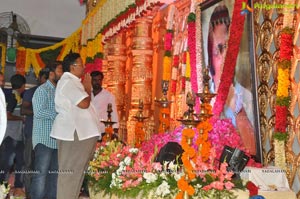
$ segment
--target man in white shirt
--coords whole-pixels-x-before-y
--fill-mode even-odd
[[[118,114],[117,111],[115,99],[114,95],[107,90],[103,88],[102,87],[102,83],[104,76],[102,72],[98,71],[93,71],[91,74],[92,81],[92,86],[93,90],[91,94],[91,102],[94,106],[98,117],[98,121],[105,121],[109,118],[108,117],[107,108],[109,103],[112,104],[112,109],[111,118],[112,122],[116,122],[113,126],[115,134],[116,133],[117,133],[119,126]],[[105,125],[101,122],[100,123],[101,133],[105,133]]]
[[[3,92],[2,89],[4,86],[5,81],[4,80],[4,76],[2,72],[0,72],[0,146],[2,142],[5,134],[7,124],[7,120],[6,105],[5,97]]]
[[[84,177],[84,172],[88,165],[90,159],[92,158],[96,143],[100,135],[100,128],[96,113],[91,101],[91,78],[89,74],[85,75],[84,81],[81,83],[81,78],[84,72],[84,65],[80,56],[78,53],[69,53],[64,59],[62,64],[64,73],[59,81],[57,85],[55,96],[55,107],[58,114],[55,119],[50,136],[57,139],[58,153],[58,160],[59,168],[57,190],[57,199],[73,199],[78,198]]]

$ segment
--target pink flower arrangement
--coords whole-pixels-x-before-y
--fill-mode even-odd
[[[242,141],[238,133],[232,123],[230,119],[220,119],[214,121],[212,130],[209,134],[209,139],[216,152],[216,157],[220,157],[222,152],[225,145],[235,148],[243,149]]]
[[[133,193],[137,194],[144,189],[152,190],[155,196],[174,195],[179,191],[177,184],[184,174],[182,166],[173,162],[162,165],[158,162],[154,162],[154,159],[162,147],[169,142],[181,142],[181,136],[184,126],[179,126],[175,131],[164,134],[156,134],[152,136],[150,140],[143,142],[139,149],[130,147],[114,141],[106,143],[97,144],[97,148],[95,152],[94,159],[90,163],[88,171],[88,175],[92,180],[90,181],[95,191],[101,190],[107,193],[113,193],[119,196],[130,196],[135,199],[136,195],[132,196]],[[219,169],[218,160],[225,145],[238,148],[244,150],[239,136],[229,119],[214,121],[213,129],[209,134],[209,139],[214,147],[210,149],[210,154],[208,160],[204,162],[200,156],[197,156],[196,160],[193,165],[196,177],[194,182],[195,186],[196,194],[203,194],[211,196],[215,194],[233,194],[229,191],[235,186],[231,180],[233,173],[226,171],[227,163],[222,163]],[[200,133],[194,128],[195,136],[192,143],[194,143]],[[193,148],[197,151],[199,147],[194,144]],[[164,172],[167,167],[173,172]],[[252,159],[251,164],[253,165],[254,161]]]
[[[245,148],[243,144],[240,136],[238,132],[237,132],[230,119],[220,119],[216,120],[216,118],[213,123],[213,128],[211,132],[209,132],[209,139],[211,143],[214,148],[216,154],[216,158],[219,159],[222,153],[223,149],[225,145],[229,146],[233,148],[237,148],[243,151],[249,156],[250,156],[249,151]],[[247,164],[247,166],[259,167],[263,166],[259,163],[255,162],[255,160],[251,158]]]
[[[214,170],[209,174],[216,180],[214,181],[208,185],[204,186],[203,189],[207,191],[212,189],[221,190],[228,189],[226,190],[231,190],[234,186],[234,185],[231,181],[232,177],[234,173],[232,172],[228,172],[226,169],[228,165],[227,163],[222,163],[220,167],[220,169]]]
[[[153,159],[154,157],[167,142],[176,142],[180,143],[181,137],[181,132],[184,127],[182,126],[180,126],[177,128],[172,132],[161,134],[155,134],[147,141],[143,143],[140,149],[140,150],[144,152],[144,156],[145,160]]]

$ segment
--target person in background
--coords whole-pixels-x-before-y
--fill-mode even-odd
[[[2,89],[4,88],[5,80],[4,75],[1,71],[0,73],[0,147],[3,140],[5,134],[7,123],[6,106],[5,96]]]
[[[89,162],[93,156],[96,143],[100,135],[100,128],[95,109],[91,103],[91,78],[89,74],[85,75],[83,82],[79,79],[83,76],[85,66],[79,54],[70,52],[64,59],[62,64],[64,73],[57,85],[55,96],[55,107],[58,114],[55,119],[52,129],[51,134],[52,137],[57,139],[58,151],[58,160],[59,168],[57,190],[57,199],[76,199],[78,198],[86,170]]]
[[[45,73],[48,80],[43,84],[37,88],[34,94],[32,99],[33,109],[33,125],[32,140],[34,151],[35,156],[34,161],[34,171],[38,171],[38,173],[32,175],[32,179],[30,195],[31,195],[31,199],[41,199],[45,198],[50,199],[55,199],[57,192],[57,174],[58,168],[57,145],[56,140],[50,137],[50,134],[54,120],[57,114],[55,108],[54,97],[55,99],[55,91],[57,83],[63,73],[61,62],[57,62],[48,65],[45,69]]]
[[[20,109],[22,102],[22,95],[25,89],[26,80],[25,77],[19,74],[17,74],[12,76],[10,80],[12,88],[12,92],[7,92],[6,97],[7,107],[7,127],[2,145],[0,151],[0,172],[0,185],[4,181],[8,181],[9,173],[14,163],[15,163],[15,176],[13,192],[13,196],[25,196],[23,189],[23,183],[22,178],[23,174],[24,158],[23,154],[24,150],[23,136],[23,127],[24,117],[22,117],[20,113]]]
[[[25,115],[24,130],[24,139],[25,137],[24,143],[25,147],[24,152],[24,170],[29,172],[24,173],[24,182],[26,197],[30,199],[30,192],[31,176],[32,176],[31,172],[33,169],[33,156],[32,137],[33,115],[32,102],[32,98],[35,91],[38,87],[40,85],[44,83],[48,78],[44,70],[42,68],[39,73],[37,80],[38,81],[38,85],[24,91],[22,103],[21,108],[21,115]]]
[[[107,108],[109,103],[113,104],[112,105],[112,110],[113,112],[111,114],[112,118],[111,118],[113,122],[116,122],[113,126],[115,134],[118,132],[119,124],[118,116],[115,98],[113,94],[112,94],[107,90],[103,88],[102,89],[102,84],[104,77],[103,73],[99,71],[94,71],[89,75],[91,75],[92,81],[91,80],[92,85],[91,102],[94,106],[96,108],[96,112],[98,117],[98,121],[107,120]],[[101,122],[100,121],[101,132],[104,133],[105,131],[105,125]]]
[[[224,108],[223,117],[231,119],[232,123],[236,128],[240,134],[241,138],[246,149],[248,149],[251,155],[256,155],[256,147],[254,131],[254,124],[253,111],[252,107],[253,101],[252,93],[238,82],[234,81],[231,86],[228,95]],[[214,10],[211,16],[210,21],[208,37],[207,42],[208,40],[208,61],[209,65],[210,73],[212,77],[212,84],[211,88],[213,92],[217,93],[220,84],[221,78],[223,71],[227,47],[227,43],[229,35],[230,18],[228,8],[224,5],[218,5]]]

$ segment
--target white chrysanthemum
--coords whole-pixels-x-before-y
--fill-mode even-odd
[[[0,188],[0,198],[6,198],[5,190],[6,190],[4,185],[1,185]]]
[[[177,181],[183,176],[183,172],[175,172],[174,175],[174,179]]]
[[[160,175],[161,178],[166,180],[167,178],[166,172],[161,172]]]
[[[176,172],[177,170],[178,166],[176,163],[175,165],[173,161],[169,163],[168,168],[169,169],[172,171]]]
[[[165,170],[165,172],[168,168],[169,161],[164,161],[163,164],[163,170]]]
[[[138,148],[130,148],[129,151],[130,153],[134,153],[134,154],[138,153]]]
[[[158,186],[155,193],[156,195],[164,197],[165,196],[169,194],[170,194],[170,187],[166,181],[163,181],[161,185]]]
[[[126,166],[130,165],[131,161],[131,158],[130,157],[126,157],[124,160],[125,165],[128,165]]]
[[[158,175],[150,172],[147,172],[143,174],[143,178],[147,180],[146,181],[147,183],[151,183],[157,180],[158,177],[156,176]]]
[[[122,161],[119,163],[119,167],[125,167],[125,165],[124,161]]]
[[[110,186],[110,188],[115,187],[121,188],[122,186],[122,180],[114,173],[112,173],[112,180]]]

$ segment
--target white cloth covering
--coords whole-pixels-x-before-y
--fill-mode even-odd
[[[276,167],[271,166],[269,167],[260,168],[250,167],[245,167],[245,168],[241,173],[241,178],[245,180],[251,181],[257,186],[258,186],[260,191],[289,191],[290,189],[286,175],[286,174],[283,169],[282,171],[281,169]]]

